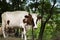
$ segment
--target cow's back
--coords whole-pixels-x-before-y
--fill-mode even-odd
[[[6,23],[7,24],[8,19],[10,21],[9,26],[20,26],[23,22],[24,16],[29,14],[27,13],[29,12],[23,11],[16,11],[12,12],[6,12],[2,14],[2,21],[3,19]]]

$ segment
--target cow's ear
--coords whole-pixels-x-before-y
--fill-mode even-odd
[[[28,18],[30,16],[26,15],[25,14],[25,18]]]
[[[37,16],[37,19],[41,19],[42,17],[41,16]]]
[[[41,19],[42,17],[41,16],[37,16],[36,25],[37,23],[37,21]]]

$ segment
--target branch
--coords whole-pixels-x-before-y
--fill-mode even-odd
[[[50,14],[44,23],[45,24],[47,23],[45,22],[49,22],[48,21],[51,17],[53,14],[53,9],[56,3],[56,0],[54,0],[54,3],[49,12]]]
[[[47,22],[51,17],[53,13],[53,9],[55,5],[55,1],[54,4],[51,8],[49,12],[50,14],[44,23],[43,22],[42,18],[41,21],[41,26],[38,38],[38,40],[42,40],[43,35],[45,27],[45,26]],[[41,16],[43,17],[44,12],[43,11],[43,3],[42,6],[42,12]]]

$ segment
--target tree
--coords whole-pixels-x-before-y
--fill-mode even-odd
[[[11,0],[12,4],[13,11],[14,10],[24,10],[24,6],[25,0],[21,1],[22,0]]]
[[[42,0],[42,6],[41,17],[42,17],[41,20],[41,26],[38,38],[38,40],[42,40],[43,35],[46,23],[47,23],[52,16],[53,15],[53,11],[56,1],[57,0],[54,0],[54,4],[53,5],[48,11],[49,13],[45,21],[43,20],[44,14],[44,3],[45,5],[44,0]]]
[[[6,0],[2,0],[1,2],[0,0],[0,15],[4,12],[9,10],[10,8],[10,6],[9,8],[10,4],[8,4],[7,5]],[[1,18],[1,15],[0,17]],[[0,21],[1,23],[1,20]]]

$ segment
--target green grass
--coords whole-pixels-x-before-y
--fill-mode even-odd
[[[8,37],[6,38],[0,37],[0,40],[22,40],[20,38],[12,37]]]

